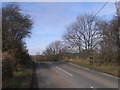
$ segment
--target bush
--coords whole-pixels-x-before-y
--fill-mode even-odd
[[[13,72],[15,68],[16,60],[17,59],[13,56],[15,55],[9,54],[9,52],[6,52],[2,54],[2,70],[3,78],[6,77],[4,78],[9,78],[13,76]]]

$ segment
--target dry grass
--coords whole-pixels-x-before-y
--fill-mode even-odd
[[[33,69],[32,66],[30,67],[22,67],[24,68],[20,71],[14,71],[13,74],[13,78],[12,78],[8,80],[9,79],[4,79],[3,83],[2,81],[3,86],[1,87],[6,88],[29,88],[31,82]]]
[[[115,76],[120,77],[119,72],[120,74],[120,66],[117,66],[113,64],[114,65],[110,64],[103,64],[103,62],[100,66],[98,63],[94,63],[92,64],[88,61],[90,60],[78,59],[66,59],[65,61],[73,63],[78,65],[92,69],[98,71],[107,73]]]

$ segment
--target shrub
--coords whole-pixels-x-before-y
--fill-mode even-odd
[[[8,52],[4,52],[2,55],[2,70],[3,78],[6,77],[4,78],[9,78],[13,76],[13,72],[15,68],[16,60],[16,59],[13,54],[11,54]]]

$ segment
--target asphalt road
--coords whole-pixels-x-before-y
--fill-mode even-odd
[[[41,63],[35,63],[35,69],[34,67],[35,71],[34,82],[32,83],[34,83],[33,87],[40,88],[92,88],[93,90],[97,90],[97,88],[118,88],[118,78],[113,77],[108,75],[103,74],[105,73],[96,72],[98,71],[89,70],[89,69],[77,66],[77,65],[66,62],[43,62]]]

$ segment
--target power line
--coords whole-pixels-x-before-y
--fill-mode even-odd
[[[88,23],[96,17],[101,10],[108,4],[109,0],[98,10],[98,12],[93,16],[94,17],[90,19],[90,21],[88,21]],[[77,18],[80,23],[78,16]]]
[[[95,10],[94,8],[93,12],[96,13],[99,8],[100,6],[101,8],[101,3],[97,4]],[[100,2],[103,0],[98,0]],[[94,12],[94,11],[95,11],[96,12]]]
[[[98,12],[92,17],[95,18],[102,9],[108,4],[109,0],[98,10]]]

